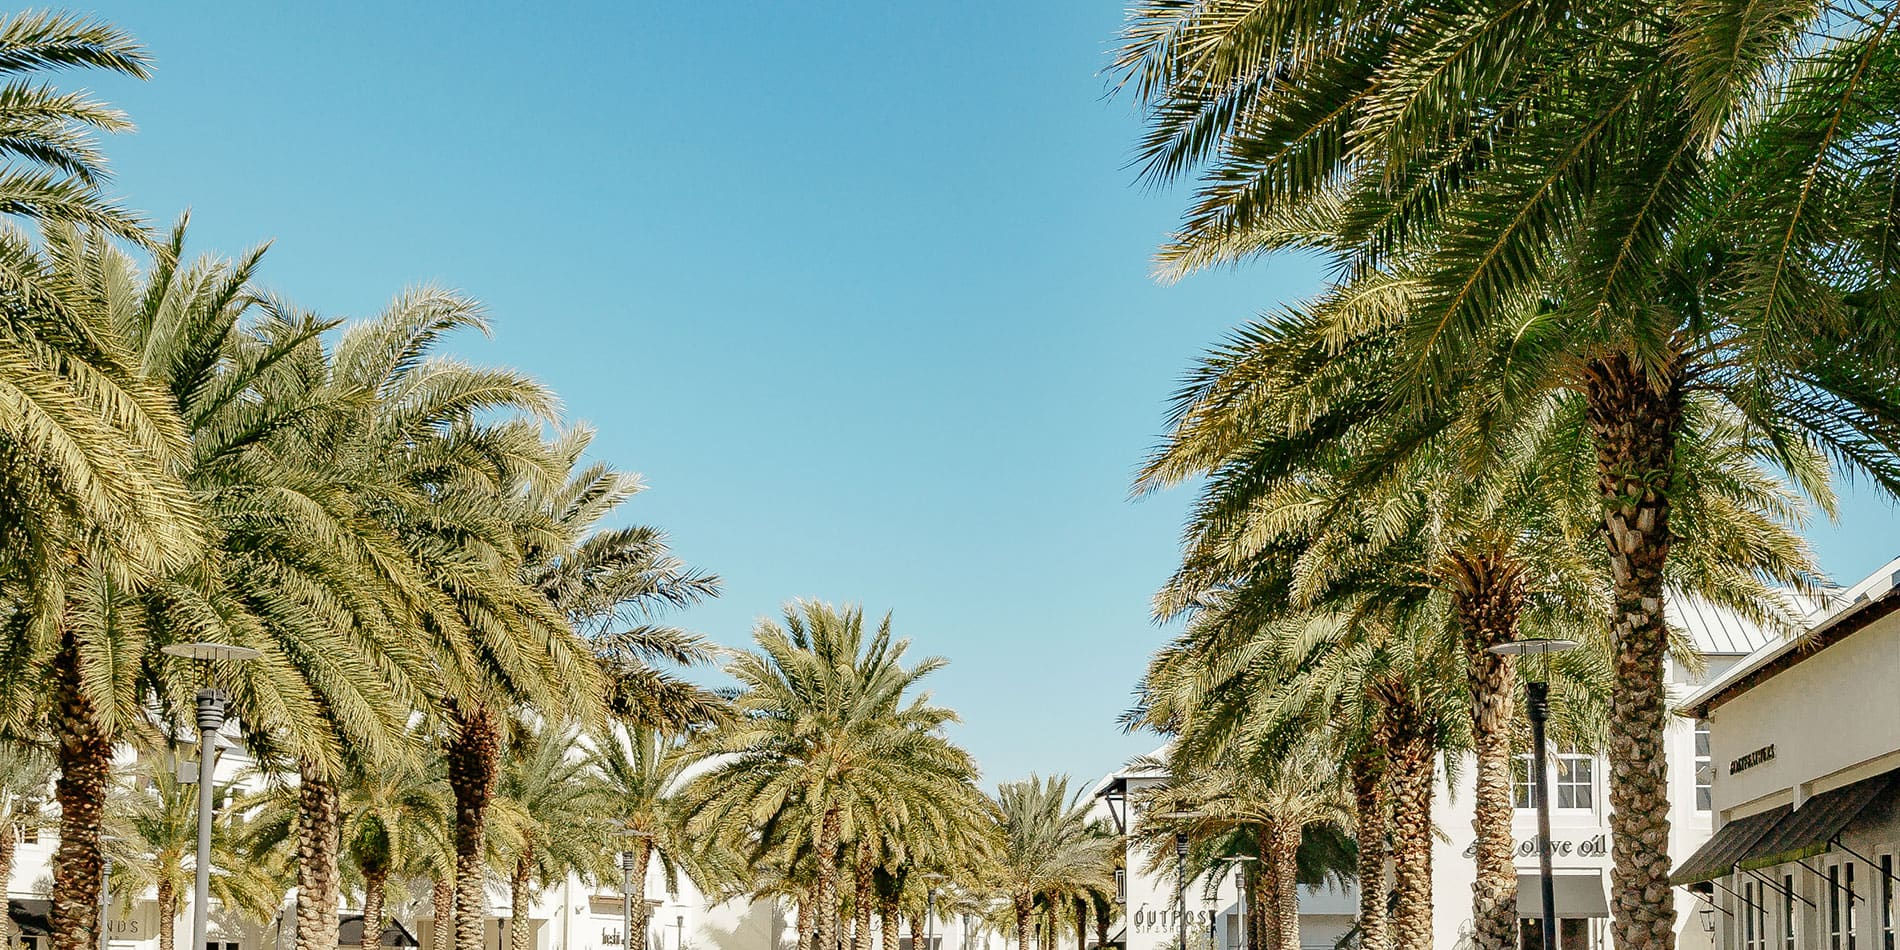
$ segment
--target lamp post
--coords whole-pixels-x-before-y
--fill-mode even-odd
[[[1187,858],[1189,839],[1188,833],[1184,830],[1175,834],[1178,885],[1177,902],[1179,950],[1189,950],[1187,936]],[[1207,817],[1205,813],[1197,811],[1173,811],[1154,816],[1161,819],[1172,821],[1191,821]]]
[[[935,921],[934,906],[934,897],[938,884],[947,878],[944,874],[932,872],[921,875],[926,884],[926,938],[923,950],[934,950],[934,925]]]
[[[1247,940],[1246,935],[1248,900],[1247,882],[1245,876],[1246,863],[1256,860],[1253,856],[1237,855],[1222,859],[1234,866],[1237,897],[1237,921],[1236,946],[1241,950],[1247,950]]]
[[[684,915],[676,915],[676,923],[677,933],[676,946],[677,950],[683,950]]]
[[[196,719],[200,731],[196,858],[192,931],[192,950],[203,950],[207,937],[212,828],[216,755],[215,746],[217,735],[226,721],[228,696],[216,687],[207,686],[196,693]],[[261,654],[253,648],[206,642],[164,645],[160,651],[166,655],[199,661],[207,675],[213,661],[240,662],[258,658]]]
[[[1550,656],[1575,649],[1579,645],[1574,641],[1551,638],[1530,638],[1495,644],[1486,649],[1498,656],[1538,657],[1539,662],[1532,665],[1526,676],[1526,709],[1532,727],[1533,755],[1533,786],[1536,792],[1542,930],[1544,950],[1553,950],[1557,945],[1557,929],[1554,905],[1554,886],[1550,848],[1550,810],[1545,741],[1545,727],[1548,716],[1548,683]]]

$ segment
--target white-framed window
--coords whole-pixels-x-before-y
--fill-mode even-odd
[[[1855,871],[1854,863],[1849,860],[1828,866],[1827,883],[1826,916],[1830,950],[1856,950],[1856,930],[1853,904]]]
[[[1694,726],[1694,758],[1695,806],[1698,811],[1710,811],[1712,807],[1712,787],[1714,773],[1710,741],[1709,723],[1705,720],[1697,719]]]
[[[1126,902],[1127,897],[1126,886],[1126,870],[1117,868],[1114,873],[1114,877],[1116,897],[1117,901]]]
[[[1518,809],[1532,809],[1536,808],[1535,788],[1532,778],[1533,757],[1527,754],[1514,757],[1511,782],[1513,806]]]
[[[1782,879],[1781,904],[1781,925],[1782,945],[1785,950],[1795,950],[1797,943],[1795,876],[1791,873],[1785,873]]]
[[[1566,753],[1557,755],[1554,799],[1556,808],[1586,810],[1594,808],[1594,794],[1595,760],[1592,756]]]
[[[1766,950],[1766,936],[1761,913],[1763,906],[1762,894],[1754,881],[1743,881],[1738,923],[1741,931],[1741,950]]]
[[[1894,856],[1890,854],[1882,854],[1879,859],[1880,880],[1877,891],[1879,898],[1878,920],[1881,934],[1881,943],[1883,950],[1896,950],[1896,931],[1894,915]]]

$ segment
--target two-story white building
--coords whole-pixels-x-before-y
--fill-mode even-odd
[[[1672,881],[1695,890],[1695,912],[1713,945],[1728,950],[1889,948],[1896,946],[1895,875],[1900,868],[1900,599],[1900,559],[1839,596],[1804,637],[1759,649],[1684,700],[1685,714],[1707,720],[1714,773],[1711,795],[1717,829],[1704,845],[1678,862]]]

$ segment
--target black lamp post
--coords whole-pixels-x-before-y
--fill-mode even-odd
[[[228,699],[225,693],[214,687],[206,687],[196,693],[196,718],[200,734],[199,757],[196,859],[192,927],[192,950],[205,948],[208,928],[208,911],[212,829],[214,816],[215,746],[217,735],[226,720]],[[262,656],[253,648],[205,642],[164,645],[160,651],[167,655],[200,661],[207,671],[211,661],[243,662]]]
[[[1500,656],[1538,657],[1540,662],[1532,665],[1526,676],[1527,713],[1532,727],[1534,786],[1537,807],[1542,933],[1544,950],[1557,950],[1557,936],[1550,840],[1550,809],[1546,754],[1546,724],[1548,716],[1548,692],[1549,656],[1575,649],[1578,644],[1573,641],[1550,638],[1533,638],[1494,644],[1487,651]]]
[[[1184,830],[1176,833],[1175,840],[1178,871],[1177,905],[1179,950],[1189,950],[1187,935],[1188,922],[1187,913],[1187,858],[1189,839],[1188,833]],[[1172,821],[1190,821],[1207,817],[1204,813],[1196,811],[1176,811],[1162,814],[1154,817]]]

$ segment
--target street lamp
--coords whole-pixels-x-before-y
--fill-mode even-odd
[[[684,915],[676,915],[676,921],[677,935],[676,946],[679,950],[683,950]]]
[[[1178,919],[1178,937],[1180,950],[1189,950],[1187,936],[1187,858],[1189,837],[1186,831],[1178,831],[1175,838],[1178,873],[1177,909]],[[1202,811],[1173,811],[1154,816],[1160,819],[1172,821],[1194,821],[1208,816]]]
[[[1245,870],[1246,862],[1257,860],[1253,856],[1237,855],[1222,859],[1232,864],[1235,872],[1237,899],[1237,921],[1236,946],[1242,950],[1246,950],[1247,946],[1246,928],[1247,924],[1248,896]]]
[[[934,906],[934,898],[938,884],[946,879],[946,875],[934,871],[921,876],[926,883],[927,901],[926,924],[926,938],[924,950],[934,950],[935,946],[934,937],[934,925],[935,921]]]
[[[1545,741],[1545,728],[1548,715],[1548,683],[1551,655],[1573,650],[1579,645],[1574,641],[1552,638],[1529,638],[1494,644],[1486,649],[1497,656],[1538,657],[1538,663],[1532,665],[1526,676],[1527,712],[1532,728],[1534,784],[1536,794],[1543,948],[1553,948],[1558,945],[1550,841],[1550,810]]]
[[[196,693],[196,719],[200,730],[196,859],[192,932],[192,950],[203,950],[207,938],[212,825],[214,807],[213,792],[216,756],[215,747],[216,737],[226,720],[228,697],[219,688],[207,686]],[[242,662],[258,658],[262,654],[253,648],[206,642],[163,645],[160,652],[171,656],[199,661],[207,674],[211,662]]]

